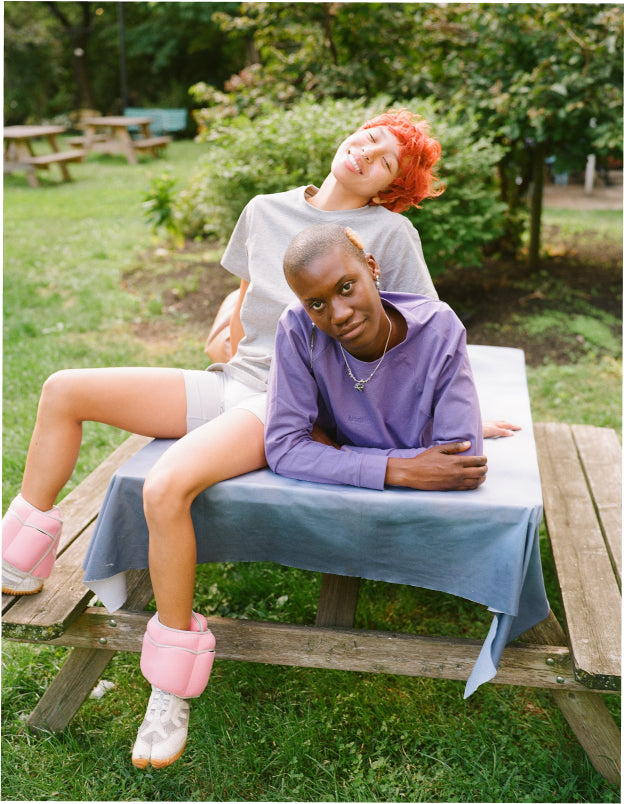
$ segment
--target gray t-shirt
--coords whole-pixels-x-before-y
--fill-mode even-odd
[[[249,283],[241,311],[241,321],[245,334],[229,364],[214,364],[208,370],[224,370],[228,376],[246,383],[254,390],[263,391],[267,388],[268,372],[273,354],[277,324],[283,310],[296,299],[286,282],[283,272],[283,256],[289,243],[298,232],[312,225],[331,221],[349,227],[359,234],[367,251],[373,254],[381,269],[380,286],[382,290],[420,294],[436,299],[437,295],[425,262],[418,233],[407,218],[379,206],[367,206],[352,210],[330,211],[319,210],[306,201],[306,191],[313,193],[315,188],[301,187],[284,192],[253,197],[240,216],[221,261],[224,268]]]

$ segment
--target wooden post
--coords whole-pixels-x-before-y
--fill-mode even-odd
[[[104,670],[115,654],[115,650],[83,648],[74,648],[27,720],[27,726],[34,731],[61,731],[68,725],[97,682]],[[149,603],[153,595],[148,569],[129,572],[127,608],[143,608]],[[129,582],[132,577],[132,588]]]
[[[315,625],[325,627],[353,627],[359,594],[360,578],[328,574],[323,574]]]
[[[621,774],[620,732],[602,697],[595,693],[585,693],[551,690],[553,697],[596,771],[605,777],[609,783],[620,784]],[[551,610],[546,619],[522,635],[520,640],[536,644],[566,645],[567,641],[564,631]]]

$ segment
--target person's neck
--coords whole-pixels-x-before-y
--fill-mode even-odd
[[[364,201],[361,197],[345,192],[344,188],[335,178],[331,172],[325,179],[316,193],[311,197],[307,198],[308,203],[317,208],[326,211],[335,211],[355,209],[363,207],[368,205],[368,200]]]

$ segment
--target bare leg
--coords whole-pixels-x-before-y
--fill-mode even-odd
[[[64,370],[53,374],[44,384],[38,410],[37,418],[28,453],[22,485],[22,496],[33,505],[43,511],[50,509],[73,471],[78,457],[82,436],[82,421],[96,421],[112,425],[131,432],[155,437],[176,438],[186,434],[186,395],[183,374],[177,369],[124,368]]]
[[[200,492],[218,482],[265,466],[263,425],[255,415],[245,410],[235,408],[191,432],[172,446],[157,462],[146,479],[143,493],[145,514],[149,529],[149,567],[160,621],[163,625],[182,630],[189,629],[194,591],[196,560],[196,541],[190,513],[191,503]]]

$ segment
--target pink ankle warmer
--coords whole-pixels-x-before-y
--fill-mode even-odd
[[[53,568],[62,528],[62,523],[57,506],[47,512],[40,511],[18,495],[11,504],[2,521],[2,556],[5,561],[20,570],[42,579],[48,578]]]
[[[193,611],[189,631],[170,628],[161,624],[157,613],[149,620],[143,641],[140,666],[144,676],[154,686],[183,698],[193,698],[201,695],[208,683],[215,655],[215,637],[208,628],[206,617]]]

